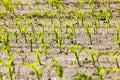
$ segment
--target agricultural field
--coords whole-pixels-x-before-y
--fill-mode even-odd
[[[120,0],[0,0],[0,80],[120,80]]]

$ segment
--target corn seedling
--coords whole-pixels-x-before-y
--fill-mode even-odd
[[[61,12],[59,9],[58,12],[57,17],[59,21],[60,31],[61,33],[62,31],[62,23]]]
[[[13,75],[15,68],[16,67],[11,67],[11,66],[15,59],[13,58],[12,58],[8,61],[10,62],[5,62],[4,60],[0,59],[0,65],[1,63],[4,67],[9,73],[10,80],[13,80]]]
[[[85,6],[85,1],[83,0],[79,0],[81,1],[76,2],[74,5],[80,9],[80,8],[83,9],[84,4]]]
[[[71,43],[74,43],[73,37],[74,33],[73,35],[74,31],[73,28],[69,28],[69,38]]]
[[[120,37],[119,32],[119,28],[120,27],[116,28],[115,32],[116,34],[116,38],[113,38],[113,41],[114,39],[117,43],[120,49]]]
[[[6,21],[8,17],[8,13],[6,9],[4,9],[4,11],[5,15],[3,17],[4,21],[4,25],[6,25]]]
[[[107,70],[106,74],[109,75],[111,73],[115,72],[119,74],[120,73],[120,69],[118,68],[111,68]]]
[[[52,12],[50,12],[48,16],[50,17],[51,23],[52,24],[53,24],[53,20],[54,16]]]
[[[32,19],[30,19],[29,23],[30,21],[30,25],[32,29],[32,33],[36,32],[35,31],[34,28],[34,24]]]
[[[81,9],[80,18],[82,23],[82,27],[84,27],[84,21],[86,17],[86,13],[82,10]]]
[[[57,29],[55,29],[55,34],[56,40],[55,38],[56,42],[57,44],[58,42],[59,38],[58,40],[60,33],[61,32]]]
[[[27,5],[28,5],[30,10],[32,9],[31,6],[31,2],[28,2]]]
[[[80,15],[80,11],[75,11],[75,14],[77,15],[73,16],[76,21],[77,27],[79,27],[79,21]]]
[[[108,55],[111,57],[114,59],[115,59],[116,64],[118,68],[120,67],[119,64],[118,57],[119,53],[117,51],[115,54],[111,53]]]
[[[29,68],[36,74],[37,78],[37,80],[41,80],[43,71],[46,67],[45,65],[40,67],[40,69],[38,66],[39,62],[37,61],[33,62],[35,63],[29,64],[23,64],[23,66],[25,66]]]
[[[0,80],[3,80],[3,76],[4,75],[0,74]]]
[[[42,49],[41,53],[46,55],[46,60],[48,57],[48,47],[46,43],[44,43],[43,45],[42,43],[43,51]]]
[[[23,62],[24,64],[25,62],[25,60],[27,56],[24,56],[20,51],[16,51],[17,53],[21,58]]]
[[[36,5],[39,4],[39,0],[35,0],[35,3]]]
[[[64,68],[63,67],[58,61],[54,60],[52,64],[51,65],[52,67],[56,67],[55,71],[56,73],[60,78],[60,80],[64,80],[62,79],[63,77]]]
[[[103,77],[105,73],[105,69],[104,68],[100,68],[99,73],[99,80],[104,80]]]
[[[86,50],[87,55],[88,54],[92,61],[94,67],[96,67],[95,57],[96,59],[95,55],[94,50],[93,48],[91,52],[87,52]]]
[[[34,37],[37,37],[33,35],[36,35],[34,33],[30,33],[29,35],[30,47],[30,51],[33,52],[33,43],[35,43],[36,38]]]
[[[75,45],[75,46],[70,48],[70,50],[73,54],[75,57],[77,61],[78,66],[81,67],[81,65],[79,59],[80,54],[84,49],[84,47],[81,47],[80,50],[78,46],[79,45]],[[79,49],[79,51],[77,50]]]
[[[92,77],[85,74],[78,74],[76,78],[73,79],[76,80],[93,80],[93,78]]]
[[[53,10],[53,7],[58,7],[58,5],[62,3],[63,0],[50,0],[49,3],[52,7]]]
[[[92,23],[92,24],[95,28],[94,29],[94,34],[97,34],[98,32],[99,27],[98,24],[97,20],[94,20]]]
[[[27,33],[28,25],[24,25],[21,30],[24,37],[25,43],[27,43]]]
[[[40,31],[39,36],[40,34],[39,38],[39,42],[42,44],[44,44],[45,43],[44,38],[45,38],[45,34],[42,34]]]
[[[107,0],[107,3],[109,6],[110,9],[111,1],[110,0]]]
[[[68,22],[67,21],[65,27],[66,25],[66,33],[68,33],[68,30],[70,26]]]
[[[21,6],[22,11],[24,9],[23,5],[23,1],[21,0],[19,0],[19,3]]]
[[[62,53],[62,47],[64,46],[62,46],[64,38],[60,35],[58,39],[59,45],[59,53]]]
[[[44,20],[43,24],[41,24],[42,30],[43,35],[45,32],[46,20]]]
[[[90,23],[87,24],[89,25],[85,28],[86,30],[86,35],[88,36],[90,44],[92,44],[92,32],[90,27]]]
[[[14,31],[15,39],[16,44],[18,41],[18,31],[16,30]]]
[[[41,56],[42,58],[43,53],[39,51],[41,50],[37,49],[36,52],[30,52],[36,56],[40,66],[41,64],[42,66],[41,60]]]
[[[12,11],[10,12],[14,12],[15,8],[15,7],[11,0],[2,0],[3,3],[7,10]]]

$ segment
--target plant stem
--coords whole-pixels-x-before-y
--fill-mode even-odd
[[[32,39],[30,39],[30,43],[31,53],[33,50],[33,43]]]
[[[119,63],[117,58],[115,58],[116,64],[119,69]]]
[[[39,61],[39,65],[42,65],[39,55],[37,55],[38,61]]]

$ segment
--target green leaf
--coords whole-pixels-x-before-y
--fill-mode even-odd
[[[81,47],[78,53],[78,57],[80,54],[80,53],[84,51],[85,49],[85,47]]]
[[[47,67],[45,65],[41,67],[38,71],[39,75],[42,76],[43,70]]]
[[[107,75],[113,72],[119,73],[120,75],[120,69],[118,68],[110,68],[106,73]]]
[[[105,71],[104,67],[103,69],[102,67],[99,72],[99,75],[102,76],[104,75]]]
[[[93,80],[93,78],[84,74],[80,74],[74,79],[77,80]]]
[[[6,64],[4,60],[0,59],[0,63],[4,66],[6,66]]]

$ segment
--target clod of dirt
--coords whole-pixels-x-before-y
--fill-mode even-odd
[[[92,47],[87,47],[90,49],[92,49]]]
[[[85,58],[86,62],[88,59],[89,58]]]
[[[48,78],[48,80],[51,80],[51,78]]]
[[[30,72],[30,75],[34,75],[35,74],[32,70],[32,72]]]

